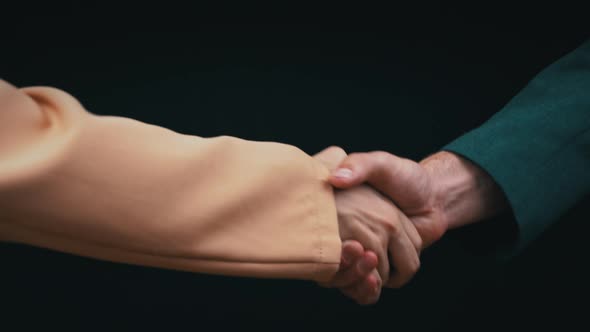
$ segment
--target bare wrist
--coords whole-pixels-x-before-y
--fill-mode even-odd
[[[491,218],[505,210],[508,205],[502,191],[492,178],[482,168],[462,157],[450,152],[442,151],[427,158],[420,162],[431,180],[433,188],[433,200],[442,221],[448,229],[452,229]]]

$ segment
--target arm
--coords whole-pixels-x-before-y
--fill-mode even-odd
[[[477,165],[453,153],[443,151],[430,156],[419,163],[423,167],[425,174],[431,181],[433,190],[433,209],[438,216],[439,222],[443,224],[445,230],[457,228],[494,217],[505,211],[509,208],[503,193],[492,177]]]
[[[483,125],[452,142],[444,148],[472,161],[486,171],[504,192],[516,219],[519,232],[519,246],[523,246],[534,238],[590,192],[590,93],[590,40],[541,72],[515,97],[498,113]]]
[[[333,193],[326,181],[328,169],[295,147],[278,143],[254,142],[228,137],[205,138],[183,135],[158,127],[123,118],[95,116],[87,112],[72,96],[53,88],[35,88],[17,89],[0,80],[0,238],[6,241],[18,242],[96,258],[120,262],[215,274],[329,280],[338,269],[341,248]]]
[[[385,193],[407,214],[418,229],[426,245],[430,245],[444,235],[446,230],[485,220],[511,208],[517,222],[519,236],[516,249],[525,245],[582,198],[590,192],[590,92],[590,41],[543,71],[501,111],[483,125],[446,146],[444,150],[418,163],[383,152],[351,154],[332,175],[331,182],[340,189],[367,182]]]

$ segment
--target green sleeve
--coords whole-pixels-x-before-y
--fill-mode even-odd
[[[503,190],[512,208],[519,229],[517,248],[526,245],[590,192],[590,41],[586,41],[583,45],[545,69],[539,74],[499,112],[481,126],[460,137],[443,148],[463,156],[479,165],[489,173]]]

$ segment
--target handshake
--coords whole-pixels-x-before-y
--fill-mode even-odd
[[[341,148],[331,147],[314,156],[332,171],[328,181],[334,187],[340,237],[343,242],[340,268],[333,279],[321,286],[338,288],[344,294],[361,304],[371,304],[378,301],[382,287],[398,288],[408,283],[420,268],[420,254],[422,250],[441,238],[447,230],[492,217],[506,208],[507,204],[503,194],[490,176],[478,166],[455,154],[443,151],[430,156],[419,163],[384,152],[355,153],[347,156]]]

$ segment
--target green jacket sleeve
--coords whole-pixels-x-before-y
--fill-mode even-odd
[[[517,247],[521,248],[535,238],[552,223],[590,192],[590,41],[587,41],[578,48],[541,72],[499,112],[481,126],[460,137],[442,149],[464,156],[479,165],[489,173],[503,190],[512,208],[519,230]]]

